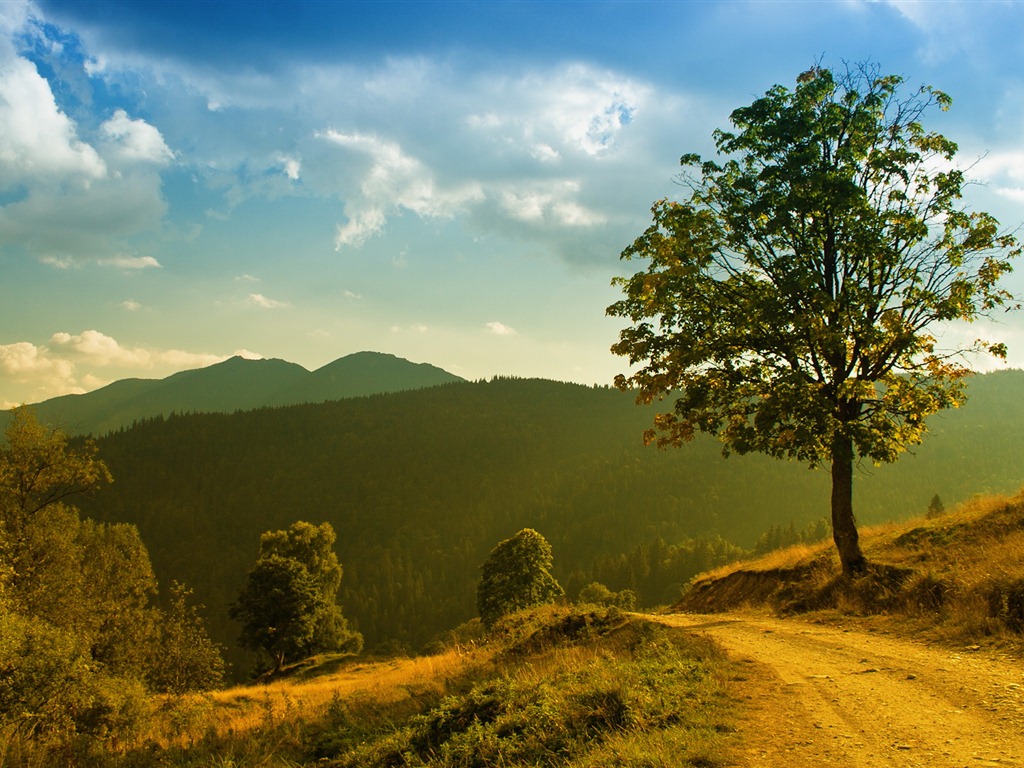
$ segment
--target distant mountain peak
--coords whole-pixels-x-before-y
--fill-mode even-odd
[[[230,412],[319,402],[430,387],[464,379],[427,363],[414,363],[387,353],[362,351],[344,356],[312,372],[300,365],[276,358],[250,358],[237,355],[207,367],[177,372],[163,379],[133,379],[130,386],[117,382],[90,393],[54,398],[32,406],[42,422],[60,424],[71,433],[101,434],[131,425],[135,421],[178,412]],[[0,428],[5,427],[11,415],[0,411]]]

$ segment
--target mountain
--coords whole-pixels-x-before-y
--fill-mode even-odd
[[[41,422],[60,425],[69,434],[102,434],[122,428],[142,419],[174,413],[232,412],[305,403],[313,403],[435,386],[463,380],[430,364],[417,364],[385,353],[359,352],[342,358],[311,372],[299,365],[277,359],[254,360],[235,357],[205,368],[183,371],[159,380],[135,379],[121,380],[87,394],[60,396],[32,406]],[[9,412],[0,412],[0,429],[6,428],[10,418]]]
[[[473,616],[479,567],[495,544],[528,526],[540,531],[554,547],[555,574],[570,595],[595,578],[614,590],[634,588],[645,606],[672,601],[688,578],[714,561],[724,549],[720,537],[748,549],[772,525],[806,526],[829,514],[829,472],[757,455],[721,457],[721,444],[703,436],[677,450],[661,451],[643,446],[641,436],[654,414],[615,389],[536,380],[498,379],[382,395],[229,414],[192,414],[152,418],[97,440],[116,482],[79,502],[84,514],[102,521],[138,524],[162,584],[184,580],[207,607],[215,640],[230,645],[239,631],[226,614],[254,561],[260,534],[301,520],[332,523],[344,572],[341,599],[345,612],[373,647],[393,640],[418,649],[435,635]],[[1024,428],[1024,371],[1009,371],[974,377],[966,406],[930,418],[931,435],[893,466],[860,466],[853,497],[860,523],[868,525],[924,513],[936,493],[948,508],[976,493],[1015,492],[1024,481],[1019,444]],[[671,547],[687,539],[691,557],[684,563]]]

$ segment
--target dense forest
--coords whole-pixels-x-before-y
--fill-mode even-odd
[[[208,612],[212,637],[232,646],[239,631],[226,614],[256,556],[260,534],[301,520],[331,523],[338,535],[336,549],[344,570],[340,598],[346,615],[370,648],[403,647],[415,649],[474,615],[474,594],[481,564],[495,543],[528,526],[540,531],[553,546],[555,574],[571,597],[592,580],[635,590],[644,606],[672,601],[691,574],[757,545],[768,530],[816,525],[828,510],[828,473],[755,455],[722,458],[718,443],[702,438],[680,450],[661,451],[643,446],[640,436],[653,414],[616,389],[544,381],[500,378],[415,391],[232,414],[173,415],[144,421],[99,439],[97,446],[116,480],[80,505],[84,514],[104,522],[136,523],[162,583],[175,579],[189,584]],[[1024,394],[1024,372],[1008,371],[974,378],[967,407],[932,418],[932,434],[915,453],[888,467],[861,467],[855,497],[862,524],[923,513],[936,494],[949,506],[976,493],[1015,491],[1024,481],[1019,442],[1024,413],[1017,405]]]

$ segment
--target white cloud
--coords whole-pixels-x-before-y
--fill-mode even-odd
[[[342,294],[343,298],[353,300],[358,300],[363,298],[362,295],[352,291],[348,289],[343,289]]]
[[[267,309],[286,307],[290,305],[286,302],[280,301],[268,298],[261,294],[257,293],[250,293],[247,300],[249,304],[263,308],[269,308]]]
[[[79,266],[75,260],[69,257],[45,256],[40,258],[40,262],[58,269],[65,270],[78,268]]]
[[[123,109],[118,109],[114,115],[100,126],[100,132],[110,142],[112,154],[124,160],[134,162],[151,163],[157,165],[166,165],[173,159],[174,155],[165,142],[160,132],[153,126],[140,119],[131,119]]]
[[[45,347],[39,347],[28,342],[19,342],[0,346],[0,380],[6,384],[12,383],[31,386],[28,390],[32,401],[60,394],[69,394],[83,391],[74,378],[74,365],[70,361],[51,357]],[[3,402],[2,407],[11,407],[20,403]]]
[[[91,180],[104,177],[107,167],[94,148],[79,139],[75,124],[58,108],[48,82],[41,77],[32,63],[21,57],[10,56],[0,62],[0,188],[44,181],[67,180],[87,188]]]
[[[494,335],[505,336],[512,336],[518,334],[515,329],[500,322],[493,321],[487,323],[486,326],[487,332]]]
[[[515,220],[530,224],[551,223],[563,226],[578,227],[589,227],[605,223],[606,217],[602,214],[590,210],[571,199],[579,193],[580,183],[573,181],[559,180],[548,182],[539,182],[511,187],[502,191],[500,196],[501,206],[505,213]]]
[[[149,268],[161,268],[159,262],[153,257],[148,256],[138,257],[133,257],[123,254],[108,258],[100,259],[96,263],[102,266],[110,266],[122,269],[131,270],[139,270]]]
[[[491,83],[490,91],[500,93],[505,107],[471,115],[467,119],[468,126],[520,146],[538,160],[549,161],[562,156],[562,150],[580,152],[590,156],[602,155],[614,149],[620,134],[649,98],[650,88],[615,73],[580,64],[569,64],[557,70],[534,73],[515,80],[505,78]]]
[[[125,310],[131,312],[135,312],[139,311],[143,307],[140,303],[134,300],[126,300],[119,305]]]
[[[278,155],[278,159],[282,166],[283,172],[290,180],[295,181],[300,180],[301,162],[299,158],[282,155]]]
[[[988,185],[992,190],[998,194],[1018,202],[1024,200],[1024,150],[1008,150],[992,152],[979,159],[968,171],[968,175]]]
[[[319,135],[330,143],[359,152],[370,158],[372,166],[362,179],[360,187],[361,197],[354,201],[346,201],[345,212],[349,220],[345,225],[339,225],[335,241],[336,250],[346,246],[359,247],[383,229],[389,214],[407,209],[423,218],[450,218],[464,209],[468,204],[482,200],[484,196],[480,183],[472,181],[445,189],[439,189],[430,170],[419,160],[406,154],[397,142],[386,140],[372,134],[346,133],[329,130]]]
[[[37,345],[30,342],[18,342],[0,346],[0,384],[8,394],[14,390],[23,394],[2,405],[9,407],[24,402],[36,402],[60,395],[81,393],[110,382],[111,376],[98,375],[97,369],[112,371],[115,378],[122,378],[146,372],[167,375],[176,370],[203,367],[225,360],[227,356],[189,352],[177,349],[163,350],[141,347],[125,347],[113,338],[95,330],[86,330],[79,334],[60,332],[53,334],[47,345]]]

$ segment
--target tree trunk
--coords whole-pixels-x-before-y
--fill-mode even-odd
[[[853,440],[847,436],[837,435],[833,438],[831,478],[832,482],[831,501],[831,513],[833,537],[840,559],[843,575],[849,577],[858,577],[866,574],[866,562],[859,545],[859,537],[853,512],[852,497],[853,463]]]

